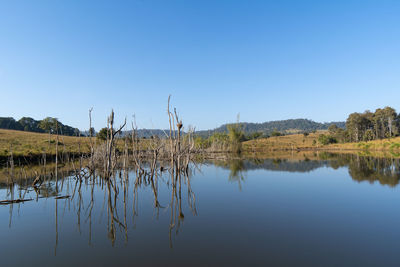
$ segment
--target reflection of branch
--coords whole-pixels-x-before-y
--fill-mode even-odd
[[[10,228],[12,222],[13,204],[30,200],[31,193],[35,195],[37,199],[51,197],[55,199],[55,234],[54,253],[57,254],[59,239],[59,232],[64,214],[70,213],[76,226],[75,230],[81,234],[88,230],[88,244],[92,245],[92,224],[99,220],[102,224],[107,219],[107,232],[113,246],[117,239],[117,231],[120,230],[125,236],[125,241],[128,242],[128,225],[132,219],[132,226],[136,227],[136,217],[139,213],[139,190],[150,190],[157,218],[161,215],[160,208],[164,208],[167,213],[170,208],[171,215],[169,227],[170,244],[172,248],[173,235],[177,234],[182,230],[186,205],[190,208],[191,212],[196,216],[196,199],[191,187],[190,175],[194,173],[187,168],[190,160],[186,153],[186,144],[183,138],[181,149],[173,150],[175,157],[170,166],[166,167],[165,154],[169,155],[169,151],[165,150],[165,142],[158,139],[151,144],[152,150],[141,158],[136,158],[137,162],[143,161],[139,169],[135,161],[129,161],[129,155],[126,141],[125,146],[124,157],[119,159],[121,163],[122,169],[114,169],[107,177],[101,171],[97,171],[84,164],[79,163],[75,165],[72,161],[68,164],[69,170],[64,172],[61,166],[57,178],[53,172],[45,174],[46,169],[42,169],[40,173],[36,172],[36,176],[32,176],[19,182],[25,181],[24,191],[21,186],[13,188],[11,185],[7,192],[7,200],[0,202],[0,204],[10,204]],[[164,191],[162,186],[166,187],[171,196],[169,205],[162,206],[160,202]],[[95,206],[95,196],[96,192],[104,193],[103,208],[101,203]],[[65,201],[60,215],[61,221],[58,220],[58,203],[61,200]],[[30,185],[35,178],[39,177],[34,186]],[[184,199],[186,195],[187,190],[187,202],[182,200],[182,190]],[[21,174],[27,176],[25,170],[21,168]],[[129,196],[133,193],[133,200],[130,204]],[[14,190],[18,190],[18,196],[14,196]],[[132,217],[130,217],[130,205],[132,205]],[[61,183],[57,191],[57,185],[56,180]],[[133,182],[133,190],[128,187]],[[14,183],[19,183],[14,178]],[[122,189],[123,195],[119,194]],[[177,162],[181,154],[181,159]],[[107,218],[105,212],[107,208]]]
[[[195,195],[191,188],[190,179],[188,175],[186,177],[185,175],[187,182],[187,186],[188,200],[188,204],[193,214],[193,215],[197,215],[196,204],[195,205],[196,200]]]
[[[117,222],[121,227],[125,229],[126,228],[124,224],[120,222],[117,218],[113,216],[113,220]]]
[[[30,201],[34,200],[32,199],[16,199],[14,200],[2,200],[0,201],[0,205],[5,205],[19,203]]]
[[[172,192],[171,195],[171,201],[170,205],[171,213],[170,223],[169,230],[169,236],[170,246],[172,249],[172,237],[171,233],[173,228],[174,228],[175,224],[174,207],[174,201],[175,197],[176,185],[174,181],[173,171],[172,173],[171,171]]]
[[[57,253],[58,239],[58,201],[59,200],[55,199],[55,219],[56,235],[55,245],[54,252],[55,257]]]

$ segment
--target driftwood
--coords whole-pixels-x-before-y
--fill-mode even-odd
[[[58,196],[54,198],[56,199],[67,199],[71,197],[68,195],[64,195],[66,196]]]
[[[34,200],[32,199],[16,199],[14,200],[4,200],[0,201],[0,205],[5,205],[18,203],[30,201]]]

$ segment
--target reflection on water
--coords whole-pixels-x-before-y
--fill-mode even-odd
[[[222,161],[212,161],[216,165],[230,170],[229,180],[239,182],[244,180],[244,175],[246,171],[260,169],[272,171],[289,172],[310,172],[319,168],[328,167],[335,169],[342,167],[347,167],[350,175],[353,180],[361,182],[366,181],[371,183],[378,182],[383,185],[387,185],[394,187],[398,185],[400,180],[400,159],[396,158],[377,158],[369,156],[361,156],[354,154],[343,154],[323,153],[318,155],[318,159],[311,160],[305,156],[304,159],[298,159],[294,160],[282,158],[266,159],[234,159]]]
[[[81,232],[82,219],[87,224],[89,233],[88,238],[89,246],[92,241],[92,230],[93,214],[100,215],[101,220],[106,213],[107,236],[114,247],[117,236],[117,232],[121,233],[125,241],[128,242],[128,216],[131,216],[132,227],[136,227],[135,219],[139,214],[139,195],[142,191],[150,189],[153,197],[153,207],[156,220],[159,216],[160,210],[164,213],[170,213],[169,233],[170,247],[172,247],[172,237],[179,232],[185,217],[182,206],[186,204],[192,215],[196,216],[196,200],[190,184],[191,171],[182,172],[158,170],[150,173],[145,171],[137,173],[128,169],[118,171],[111,179],[105,179],[94,174],[90,176],[85,176],[88,172],[83,168],[81,171],[70,171],[62,173],[61,178],[56,179],[53,172],[46,173],[46,169],[41,176],[35,170],[36,177],[9,177],[2,179],[7,181],[0,184],[2,189],[0,196],[7,199],[0,202],[2,206],[9,205],[9,225],[11,229],[14,207],[18,204],[18,211],[21,207],[19,204],[34,200],[40,205],[40,198],[52,198],[55,202],[55,255],[57,251],[59,216],[59,202],[63,204],[64,213],[66,207],[73,210],[78,231]],[[170,197],[168,202],[161,202],[158,196],[161,183],[164,193],[168,190]],[[95,195],[103,194],[101,210],[97,210],[100,206],[95,204]],[[182,205],[182,199],[187,199],[186,203]],[[25,174],[22,167],[20,172]]]
[[[88,176],[85,170],[59,170],[55,173],[47,170],[16,168],[11,177],[4,169],[0,181],[0,236],[9,243],[2,242],[0,249],[6,255],[4,265],[92,265],[117,264],[128,265],[133,261],[139,265],[213,265],[217,266],[254,265],[354,266],[370,262],[373,267],[383,262],[388,266],[399,261],[398,256],[390,249],[381,253],[386,254],[384,261],[379,253],[369,253],[381,249],[381,245],[392,247],[394,240],[400,237],[400,231],[385,232],[385,227],[369,232],[385,223],[392,228],[400,222],[399,212],[395,209],[400,203],[399,197],[381,189],[398,187],[400,176],[400,160],[392,158],[377,158],[354,155],[325,154],[316,157],[259,159],[238,159],[206,161],[193,165],[187,172],[172,172],[158,168],[154,173],[139,173],[129,169],[117,171],[111,179],[105,179],[95,174]],[[372,191],[353,181],[377,184]],[[23,257],[17,257],[20,246],[25,252]],[[368,256],[357,256],[358,251],[364,251]],[[365,232],[356,227],[362,221]],[[378,202],[380,206],[375,208],[371,200]],[[331,177],[322,182],[320,177]]]

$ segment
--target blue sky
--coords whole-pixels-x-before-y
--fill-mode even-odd
[[[88,108],[93,107],[94,126],[97,130],[105,125],[107,115],[113,107],[119,120],[126,116],[129,121],[134,113],[139,128],[166,128],[168,124],[166,109],[168,95],[172,93],[172,103],[177,109],[185,125],[192,125],[199,129],[215,128],[223,123],[235,121],[239,112],[241,121],[256,122],[293,118],[307,118],[322,122],[345,120],[348,114],[355,111],[371,110],[389,105],[400,111],[400,1],[349,1],[150,1],[18,1],[0,1],[0,89],[1,101],[0,116],[11,116],[17,119],[28,116],[38,119],[48,116],[57,117],[64,123],[84,129],[88,128]]]

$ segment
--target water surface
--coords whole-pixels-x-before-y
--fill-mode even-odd
[[[57,189],[54,179],[46,180],[39,193],[30,186],[31,180],[18,180],[13,188],[1,182],[0,199],[34,199],[28,202],[0,206],[0,252],[3,266],[83,266],[94,265],[101,266],[117,264],[123,266],[286,266],[398,266],[400,262],[398,247],[400,236],[400,196],[398,186],[400,175],[399,160],[345,155],[331,155],[314,159],[262,159],[210,161],[192,165],[189,177],[183,175],[177,179],[175,187],[167,170],[159,174],[157,179],[140,181],[135,187],[136,177],[134,172],[117,174],[112,186],[100,179],[80,181],[73,175],[58,180]]]

